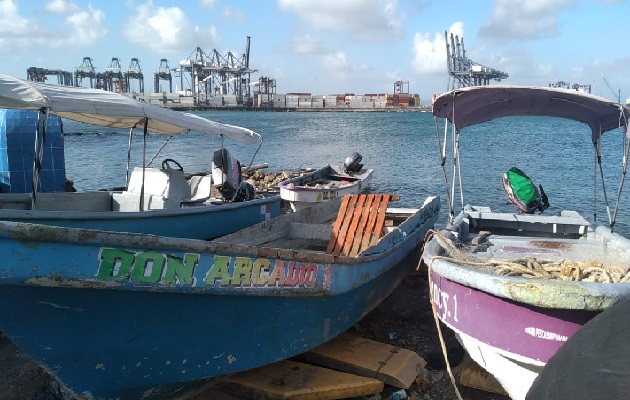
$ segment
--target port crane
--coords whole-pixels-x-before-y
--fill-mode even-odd
[[[132,58],[130,65],[125,71],[124,75],[125,79],[125,87],[127,91],[131,91],[131,84],[132,80],[137,80],[139,87],[139,92],[144,94],[144,79],[139,60],[136,58]]]
[[[72,72],[55,69],[49,69],[34,67],[29,67],[27,70],[27,80],[32,81],[45,83],[48,79],[48,76],[57,76],[57,85],[69,86],[73,86],[73,76]]]
[[[235,95],[237,104],[249,106],[252,104],[250,84],[251,74],[258,71],[249,67],[251,37],[247,36],[245,52],[241,55],[236,55],[229,51],[224,56],[215,49],[209,53],[205,53],[199,46],[194,50],[189,58],[181,61],[178,70],[182,87],[184,87],[184,76],[189,77],[192,91],[198,105],[207,102],[208,97],[229,94]]]
[[[83,78],[89,78],[90,82],[89,88],[94,88],[94,83],[96,79],[96,73],[92,62],[92,58],[88,57],[84,57],[82,62],[79,67],[75,68],[74,81],[74,86],[78,87],[82,86]]]
[[[461,40],[458,36],[451,33],[450,38],[450,45],[448,34],[445,30],[445,37],[447,56],[447,64],[449,75],[449,83],[446,87],[450,86],[450,90],[463,87],[473,86],[488,85],[491,80],[500,81],[509,77],[507,73],[499,71],[495,69],[487,67],[473,61],[466,57],[463,38]]]
[[[173,77],[171,71],[169,67],[168,60],[164,58],[160,60],[160,66],[154,72],[154,92],[157,93],[163,92],[160,83],[163,80],[168,81],[169,85],[169,93],[172,93],[172,83]]]
[[[614,96],[617,96],[617,102],[620,103],[621,103],[621,92],[619,88],[615,94],[615,92],[612,87],[611,85],[604,75],[602,75],[602,77],[606,85]]]

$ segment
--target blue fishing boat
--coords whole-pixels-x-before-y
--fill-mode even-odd
[[[280,215],[280,196],[256,196],[251,185],[241,178],[242,166],[224,146],[224,138],[257,145],[256,155],[262,144],[262,137],[257,133],[242,127],[217,123],[193,114],[173,111],[134,100],[122,95],[102,90],[42,84],[0,75],[0,219],[5,220],[124,232],[134,232],[195,239],[212,239]],[[129,129],[129,146],[126,175],[120,177],[125,186],[115,189],[84,192],[68,191],[64,162],[62,118],[100,126]],[[156,155],[147,161],[146,142],[149,132],[166,135],[167,141],[173,136],[192,131],[221,137],[221,148],[214,152],[208,173],[185,174],[180,163],[170,158],[163,159],[160,167],[150,167],[151,163],[166,146],[162,146]],[[130,157],[134,129],[143,130],[143,158],[141,167],[131,168]]]
[[[0,268],[0,329],[13,343],[60,380],[66,394],[86,399],[163,398],[195,385],[210,383],[221,375],[241,371],[295,356],[331,339],[352,326],[389,295],[417,264],[406,257],[417,256],[426,232],[434,226],[440,209],[439,197],[430,197],[418,208],[391,208],[389,194],[350,195],[279,217],[211,241],[206,241],[133,233],[111,232],[0,220],[0,251],[4,255]]]

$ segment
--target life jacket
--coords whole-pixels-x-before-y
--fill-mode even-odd
[[[516,167],[513,167],[503,174],[502,180],[504,189],[511,203],[515,205],[520,212],[531,214],[537,211],[541,213],[549,207],[548,199],[542,187],[537,188],[533,182],[526,174]]]

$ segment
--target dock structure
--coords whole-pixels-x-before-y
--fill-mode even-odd
[[[450,40],[447,32],[445,32],[445,37],[449,78],[449,82],[447,90],[451,90],[464,87],[488,85],[491,80],[500,81],[509,77],[507,73],[479,64],[467,58],[463,39],[458,36],[451,33]]]
[[[177,67],[171,68],[166,58],[160,59],[160,65],[153,73],[154,81],[153,90],[146,94],[144,88],[144,78],[138,57],[132,58],[128,69],[122,70],[120,59],[113,57],[104,72],[96,72],[92,58],[84,57],[81,65],[74,70],[74,86],[80,87],[85,85],[84,79],[89,79],[89,88],[95,88],[122,93],[141,101],[177,110],[187,110],[276,111],[280,112],[291,111],[428,111],[427,107],[421,107],[420,96],[409,92],[409,81],[401,80],[394,82],[394,93],[369,93],[365,94],[343,93],[324,95],[314,95],[302,92],[284,93],[276,93],[276,79],[266,76],[260,76],[257,80],[251,81],[251,74],[259,71],[250,67],[251,37],[247,36],[245,50],[242,55],[229,52],[222,54],[214,48],[209,54],[197,47],[188,58],[181,61]],[[33,67],[28,72],[29,79],[45,80],[41,70]],[[63,78],[72,82],[72,72]],[[134,80],[138,80],[138,91],[135,90]],[[172,86],[176,78],[176,88]]]
[[[549,87],[557,88],[561,88],[569,90],[573,90],[586,93],[591,93],[591,85],[589,84],[582,84],[576,83],[572,84],[568,82],[562,81],[557,81],[559,82],[554,82],[549,84]]]

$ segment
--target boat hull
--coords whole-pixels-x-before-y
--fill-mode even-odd
[[[471,358],[495,377],[513,400],[523,400],[541,370],[563,345],[590,320],[623,298],[630,298],[630,283],[624,280],[613,283],[596,282],[585,279],[591,265],[627,267],[630,263],[630,241],[606,228],[590,222],[576,212],[564,211],[557,215],[529,215],[494,213],[488,208],[467,206],[448,228],[434,233],[425,245],[422,257],[429,270],[432,294],[431,299],[438,317],[446,326],[454,331]],[[571,280],[571,274],[551,279],[551,275],[537,278],[524,277],[515,272],[528,272],[526,259],[537,260],[541,263],[555,261],[567,272],[572,262],[582,262],[582,280]],[[523,267],[506,274],[496,274],[497,265],[505,266],[511,263]]]
[[[501,298],[447,279],[432,270],[431,275],[432,302],[440,320],[457,334],[460,341],[473,360],[496,377],[513,400],[524,399],[529,388],[541,369],[566,341],[586,323],[596,315],[598,311],[572,310],[537,307]]]
[[[150,210],[142,212],[69,211],[18,210],[0,209],[0,220],[33,223],[66,227],[102,230],[117,232],[132,232],[174,237],[207,240],[213,239],[279,216],[281,207],[281,200],[279,195],[242,202],[230,203],[218,205],[203,205],[164,210]]]
[[[391,269],[379,277],[351,291],[335,296],[318,295],[266,296],[185,294],[89,289],[13,286],[0,286],[0,314],[3,320],[2,330],[17,346],[62,380],[73,392],[97,399],[134,398],[157,398],[186,389],[201,379],[207,379],[260,366],[297,355],[331,339],[349,328],[389,295],[414,265],[410,262],[405,265]],[[25,315],[30,316],[24,324]]]
[[[349,194],[357,194],[366,191],[370,184],[374,170],[367,169],[351,176],[344,173],[338,168],[329,165],[328,166],[296,178],[289,179],[278,184],[280,191],[280,195],[283,200],[288,201],[293,211],[299,211],[318,203],[342,197]],[[334,185],[327,184],[315,185],[319,181],[334,182]],[[337,184],[345,177],[352,180],[341,184]]]
[[[182,389],[200,379],[208,380],[229,373],[245,370],[297,355],[333,338],[353,325],[388,296],[417,264],[404,258],[417,256],[425,234],[436,223],[440,198],[433,198],[361,256],[347,257],[309,251],[282,250],[229,242],[224,237],[211,242],[138,234],[127,234],[0,221],[0,250],[6,256],[0,267],[0,330],[21,349],[63,382],[73,394],[96,399],[133,398],[158,398]],[[300,217],[300,213],[292,213],[246,230],[258,230],[281,223],[284,219]]]

